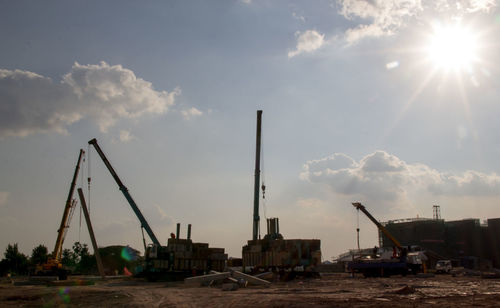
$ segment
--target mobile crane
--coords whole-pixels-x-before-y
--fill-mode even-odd
[[[61,260],[62,254],[63,243],[77,202],[73,197],[74,192],[82,158],[85,152],[81,148],[70,187],[65,206],[59,229],[57,230],[58,234],[53,252],[45,263],[37,265],[35,271],[35,275],[57,275],[60,281],[67,279],[68,271],[63,268]]]
[[[393,257],[390,259],[375,258],[354,260],[348,263],[348,269],[352,272],[360,272],[366,277],[387,276],[400,274],[405,276],[409,272],[415,274],[423,269],[422,258],[420,252],[408,252],[408,250],[400,244],[398,240],[379,222],[366,210],[365,206],[358,202],[352,203],[352,205],[359,211],[363,212],[377,227],[394,245],[395,249],[397,248],[397,254],[395,250]]]
[[[209,248],[207,243],[193,243],[191,239],[191,225],[188,225],[188,234],[187,239],[179,239],[180,224],[177,224],[177,236],[173,236],[168,239],[167,246],[162,246],[132,197],[128,191],[128,189],[122,182],[104,153],[97,142],[95,138],[87,142],[94,147],[104,163],[139,220],[141,224],[141,228],[146,230],[146,232],[153,243],[146,246],[144,238],[143,239],[145,250],[145,260],[141,274],[150,280],[180,278],[194,274],[198,274],[212,270],[221,271],[224,269],[227,256],[224,252],[224,248]]]

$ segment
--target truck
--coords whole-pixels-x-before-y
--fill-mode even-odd
[[[452,269],[452,264],[451,260],[438,260],[435,267],[435,272],[438,273],[450,273]]]
[[[191,239],[191,225],[188,225],[187,239],[180,239],[180,224],[177,224],[177,235],[171,234],[167,241],[167,245],[162,245],[153,231],[126,187],[121,180],[104,153],[95,138],[87,142],[93,146],[102,160],[140,222],[142,232],[144,229],[153,243],[147,245],[143,234],[143,239],[145,251],[145,259],[137,276],[143,276],[149,280],[176,280],[195,275],[206,273],[211,270],[220,271],[224,270],[227,257],[224,248],[210,248],[208,243],[194,243]]]
[[[409,273],[416,274],[424,269],[422,259],[426,257],[419,251],[411,251],[407,248],[402,246],[396,238],[379,222],[366,210],[365,206],[358,202],[356,202],[351,204],[359,211],[363,212],[377,227],[381,232],[389,238],[394,245],[392,257],[386,258],[382,258],[377,254],[377,250],[375,247],[372,255],[356,259],[347,263],[347,270],[353,273],[357,272],[363,274],[364,277],[387,277],[393,275],[401,275],[405,276]]]

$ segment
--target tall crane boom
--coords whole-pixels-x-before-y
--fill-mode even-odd
[[[262,110],[258,110],[257,113],[256,141],[256,153],[255,168],[254,191],[254,203],[253,226],[253,240],[257,240],[257,237],[259,233],[259,226],[260,222],[259,211],[259,203],[260,181],[260,165],[261,143],[261,130],[262,114]]]
[[[152,241],[155,245],[162,246],[158,240],[143,215],[125,186],[120,179],[103,152],[98,144],[95,138],[87,142],[92,145],[93,145],[99,155],[108,169],[111,174],[131,207],[138,218],[142,226],[146,231],[148,235]]]
[[[68,219],[70,215],[70,211],[73,206],[72,200],[80,167],[81,160],[84,154],[84,150],[80,148],[80,151],[77,163],[72,180],[66,202],[65,207],[59,229],[58,230],[58,234],[55,245],[52,255],[52,258],[57,261],[61,259],[62,247],[64,239],[65,230],[68,226]]]
[[[402,250],[403,248],[399,242],[391,235],[385,227],[381,224],[366,210],[365,206],[358,202],[352,204],[357,210],[361,210],[378,228],[385,236],[391,240],[398,249]]]

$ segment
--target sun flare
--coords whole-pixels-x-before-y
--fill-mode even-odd
[[[462,27],[458,24],[444,26],[440,25],[436,25],[427,48],[429,58],[437,67],[448,70],[457,70],[470,69],[472,64],[478,60],[477,49],[477,41],[475,35],[468,29]]]

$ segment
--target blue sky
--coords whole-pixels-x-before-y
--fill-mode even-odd
[[[500,171],[498,67],[500,16],[497,0],[437,1],[413,0],[383,1],[342,0],[336,1],[234,1],[52,1],[48,2],[0,1],[0,201],[0,248],[16,241],[26,254],[40,242],[52,248],[80,147],[87,151],[87,142],[95,136],[157,235],[164,242],[177,223],[193,224],[193,240],[224,248],[233,256],[241,256],[241,248],[251,236],[256,109],[263,109],[264,175],[267,191],[260,218],[278,216],[284,238],[321,238],[324,260],[355,246],[356,212],[349,203],[360,200],[380,220],[411,217],[432,217],[432,204],[440,204],[443,218],[451,219],[500,217],[497,207],[500,200]],[[89,152],[82,170],[84,182],[90,169],[92,180],[90,193],[91,215],[99,245],[127,244],[141,249],[140,224],[95,152]],[[84,223],[79,229],[79,211],[74,215],[65,246],[79,240],[89,242]],[[362,246],[374,246],[377,230],[366,218],[360,217]],[[87,193],[87,183],[79,184]]]

